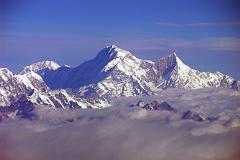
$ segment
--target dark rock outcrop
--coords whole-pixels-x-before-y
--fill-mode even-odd
[[[166,102],[164,102],[160,103],[155,100],[156,101],[153,101],[149,104],[145,104],[142,108],[146,109],[147,110],[160,110],[164,111],[162,110],[173,112],[178,112]]]
[[[22,95],[17,101],[13,103],[9,106],[5,107],[0,107],[0,118],[1,120],[5,118],[9,118],[10,113],[11,114],[16,114],[13,116],[15,116],[22,119],[27,119],[32,120],[37,119],[37,116],[34,112],[33,114],[34,108],[34,104],[26,98],[28,97],[24,95]]]
[[[178,112],[175,109],[166,102],[159,103],[159,102],[155,100],[150,103],[145,103],[144,101],[140,100],[139,101],[136,105],[133,104],[129,106],[132,107],[142,107],[143,109],[150,110],[160,110],[158,111],[162,110],[163,112],[163,110],[173,112]]]
[[[131,104],[130,107],[144,107],[145,103],[143,100],[139,100],[137,104]]]
[[[200,115],[189,110],[187,111],[184,113],[183,112],[182,119],[192,119],[192,120],[201,122],[202,121],[206,119]]]

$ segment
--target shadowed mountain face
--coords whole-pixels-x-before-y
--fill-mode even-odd
[[[58,108],[73,108],[78,107],[82,108],[93,107],[105,107],[110,105],[109,101],[112,97],[127,96],[150,95],[167,88],[181,88],[185,89],[208,88],[229,88],[238,90],[240,85],[240,81],[236,81],[231,77],[218,72],[213,73],[207,72],[202,72],[192,69],[181,61],[174,52],[168,56],[155,61],[145,60],[137,58],[133,54],[114,45],[102,49],[94,59],[88,61],[74,68],[67,66],[60,66],[56,63],[52,61],[48,61],[38,62],[25,67],[20,73],[19,75],[13,75],[12,72],[4,68],[0,70],[0,95],[1,93],[0,101],[1,106],[8,106],[19,98],[18,95],[23,94],[27,95],[30,91],[34,90],[34,94],[30,98],[33,103],[47,105]]]

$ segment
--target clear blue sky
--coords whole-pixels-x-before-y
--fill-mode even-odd
[[[120,47],[131,51],[137,56],[141,58],[154,59],[167,55],[175,50],[180,58],[191,67],[205,71],[213,71],[218,70],[240,79],[239,65],[240,53],[240,2],[237,0],[0,0],[0,67],[5,67],[9,68],[13,71],[17,72],[25,65],[42,60],[53,60],[61,64],[67,64],[73,66],[78,65],[84,61],[94,57],[100,49],[113,43]]]

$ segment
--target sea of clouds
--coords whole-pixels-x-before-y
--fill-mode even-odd
[[[117,98],[112,101],[113,106],[109,108],[101,109],[66,110],[62,109],[54,109],[43,106],[36,107],[37,120],[25,120],[13,119],[5,120],[0,123],[0,160],[51,160],[55,159],[60,160],[71,160],[80,159],[87,160],[91,159],[106,160],[184,160],[188,159],[201,160],[238,160],[240,156],[240,92],[222,89],[201,89],[193,90],[167,89],[153,96],[145,97]],[[140,99],[149,102],[155,100],[161,102],[165,101],[178,111],[177,113],[166,111],[146,110],[139,107],[128,107],[132,104],[136,104]],[[182,114],[189,109],[205,117],[216,117],[217,119],[213,121],[206,120],[201,122],[190,120],[182,120]]]

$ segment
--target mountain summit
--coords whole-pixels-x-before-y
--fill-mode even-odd
[[[110,45],[112,46],[108,46],[100,51],[96,57],[95,59],[97,59],[101,57],[101,58],[108,59],[112,59],[118,57],[122,57],[122,58],[128,55],[131,55],[131,53],[118,47],[115,45]]]

